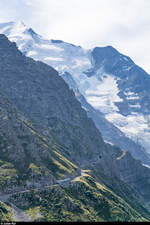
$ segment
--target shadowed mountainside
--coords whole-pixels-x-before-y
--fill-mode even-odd
[[[11,43],[4,35],[0,35],[0,89],[1,93],[0,100],[0,139],[0,164],[1,168],[0,185],[0,190],[2,194],[11,190],[27,188],[34,186],[35,190],[25,194],[19,194],[12,197],[10,201],[18,207],[31,213],[36,213],[37,207],[41,206],[40,211],[45,220],[55,220],[60,221],[71,220],[76,221],[80,219],[84,221],[91,215],[89,219],[91,222],[96,214],[96,221],[108,221],[126,220],[130,221],[149,220],[149,213],[146,206],[143,202],[149,203],[150,177],[150,170],[142,165],[140,161],[135,160],[128,152],[124,153],[118,148],[105,143],[102,138],[101,135],[91,119],[87,117],[87,113],[82,109],[81,104],[77,101],[73,92],[54,69],[45,64],[26,57],[17,49],[15,43]],[[80,169],[90,169],[91,173],[74,181],[67,187],[52,186],[48,191],[44,190],[46,184],[50,185],[55,183],[57,179],[62,179],[68,177],[78,177]],[[43,185],[43,191],[38,192],[35,188]],[[119,207],[114,203],[120,201]],[[102,203],[103,210],[99,211]],[[57,195],[58,191],[60,195],[58,199]],[[75,194],[71,199],[71,193]],[[52,209],[51,206],[50,199],[52,199]],[[74,213],[78,216],[73,217]],[[124,214],[125,207],[127,210]]]

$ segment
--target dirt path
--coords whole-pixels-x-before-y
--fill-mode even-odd
[[[12,212],[14,216],[15,221],[18,222],[20,221],[25,222],[32,221],[32,218],[27,214],[29,213],[26,213],[22,210],[20,209],[10,202],[9,203],[11,207]],[[35,190],[42,190],[46,188],[49,188],[53,186],[58,186],[58,184],[53,184],[55,185],[48,185],[40,188],[30,189],[22,191],[12,192],[14,193],[0,195],[0,201],[8,203],[7,202],[7,200],[13,195],[18,194],[25,193]],[[80,177],[85,176],[87,171],[85,170],[81,170],[81,172],[80,176],[75,177],[75,178],[71,180],[74,181],[77,179],[82,178]]]
[[[30,192],[36,190],[42,190],[46,188],[48,188],[53,186],[57,186],[57,184],[53,185],[50,185],[39,188],[29,189],[22,191],[12,192],[14,193],[0,195],[0,201],[6,202],[9,198],[9,197],[13,196],[12,195],[25,193]]]

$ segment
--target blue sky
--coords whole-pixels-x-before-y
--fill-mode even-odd
[[[0,0],[0,22],[16,21],[20,20],[24,22],[26,25],[31,27],[38,33],[49,39],[59,39],[79,45],[80,45],[86,48],[92,48],[95,46],[102,46],[111,45],[116,48],[121,52],[131,57],[136,64],[143,67],[146,71],[150,73],[150,0]]]

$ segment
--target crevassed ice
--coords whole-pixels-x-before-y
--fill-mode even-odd
[[[113,103],[118,102],[124,101],[118,96],[119,89],[118,91],[117,81],[114,76],[109,75],[105,75],[99,81],[96,77],[92,77],[87,79],[89,84],[90,84],[86,91],[85,90],[85,95],[88,102],[94,107],[104,113],[110,113],[118,111],[118,107]]]
[[[111,122],[123,132],[130,138],[135,141],[135,142],[141,144],[150,154],[150,141],[149,143],[150,137],[150,128],[148,120],[148,117],[144,117],[143,115],[139,113],[135,113],[127,116],[124,116],[116,112],[117,113],[108,114],[105,116],[107,120]]]
[[[75,81],[78,87],[79,91],[94,108],[104,113],[106,118],[122,131],[129,137],[143,145],[149,153],[150,149],[150,117],[145,118],[142,114],[134,113],[125,117],[119,113],[118,107],[114,103],[123,101],[118,95],[119,90],[117,85],[117,81],[114,76],[105,73],[102,66],[92,77],[88,77],[84,72],[93,67],[91,57],[91,50],[86,50],[78,46],[63,42],[55,43],[50,40],[45,40],[42,36],[36,35],[33,37],[29,31],[29,28],[22,23],[12,23],[0,24],[0,32],[8,36],[9,39],[16,42],[20,50],[28,56],[30,56],[36,60],[43,61],[58,70],[61,75],[66,71],[69,72]],[[131,100],[130,107],[133,108],[138,108],[141,106],[138,103],[139,96],[132,92],[128,89],[126,89],[126,100]],[[130,70],[132,66],[124,66],[123,70]],[[132,100],[136,100],[136,104],[132,104]],[[124,60],[128,61],[128,57],[123,57]]]
[[[61,48],[56,46],[49,43],[50,44],[35,44],[34,47],[39,49],[48,50],[53,50],[57,52],[60,52],[64,50]]]

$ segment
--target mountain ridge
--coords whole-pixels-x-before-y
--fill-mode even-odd
[[[4,35],[0,35],[0,81],[1,99],[0,97],[1,115],[0,120],[3,125],[0,130],[1,138],[0,149],[1,183],[0,190],[2,194],[14,185],[14,190],[26,184],[26,186],[38,185],[38,180],[43,185],[42,178],[47,182],[46,175],[47,176],[49,184],[70,175],[69,171],[77,173],[75,181],[67,186],[52,186],[45,190],[38,190],[37,188],[26,193],[21,193],[15,194],[8,200],[17,207],[30,214],[36,220],[37,211],[41,216],[43,220],[50,221],[76,221],[79,219],[83,221],[89,220],[104,221],[149,221],[149,189],[150,169],[143,166],[140,161],[133,159],[130,153],[124,153],[118,148],[105,143],[101,135],[91,119],[87,117],[87,113],[76,99],[74,93],[59,75],[57,71],[48,65],[25,56],[17,48],[15,43],[11,43]],[[77,167],[87,171],[79,178]],[[16,170],[20,173],[19,180],[17,175]],[[3,205],[5,213],[5,205]]]
[[[148,98],[143,96],[149,96],[144,92],[140,94],[138,85],[143,82],[138,75],[138,84],[137,85],[133,84],[135,79],[130,79],[129,84],[125,86],[125,79],[131,70],[132,74],[137,73],[134,68],[136,66],[130,58],[122,54],[111,46],[101,47],[97,47],[90,50],[85,50],[80,47],[59,40],[47,40],[36,34],[34,40],[32,36],[28,31],[32,28],[29,28],[23,24],[23,28],[16,29],[16,32],[14,27],[22,27],[21,23],[13,23],[14,29],[10,26],[9,28],[12,32],[6,34],[11,41],[15,41],[20,50],[27,56],[33,57],[36,60],[42,61],[54,67],[65,80],[69,84],[70,88],[78,91],[77,97],[83,106],[84,108],[85,101],[91,105],[87,110],[100,131],[105,139],[113,144],[118,145],[122,148],[123,145],[126,145],[126,150],[130,151],[135,158],[142,160],[144,164],[150,165],[150,158],[148,150],[149,148],[149,117]],[[117,129],[119,129],[120,137],[120,142],[115,141],[113,137],[115,133],[111,133],[108,127],[110,127],[113,131],[115,126],[116,128],[115,134],[118,135]],[[118,63],[115,68],[122,68],[120,72],[115,69],[114,62]],[[102,120],[104,125],[104,120],[106,121],[104,126],[102,128],[97,124],[101,124]],[[148,86],[150,78],[145,78],[149,80],[143,83]],[[66,72],[70,74],[71,79],[65,75]],[[85,100],[83,103],[80,96],[84,97]],[[0,28],[0,32],[5,33],[5,31]],[[125,91],[125,88],[129,88],[130,87],[131,91],[129,90]],[[137,99],[141,98],[144,104]],[[94,109],[98,112],[93,115]],[[137,126],[136,135],[134,126]],[[74,79],[74,84],[70,81]],[[26,31],[22,33],[21,29]],[[109,141],[107,136],[109,132]],[[141,73],[141,69],[138,66],[139,70]],[[134,87],[132,91],[131,85]],[[103,132],[104,128],[107,131]],[[134,77],[135,75],[129,76]]]

